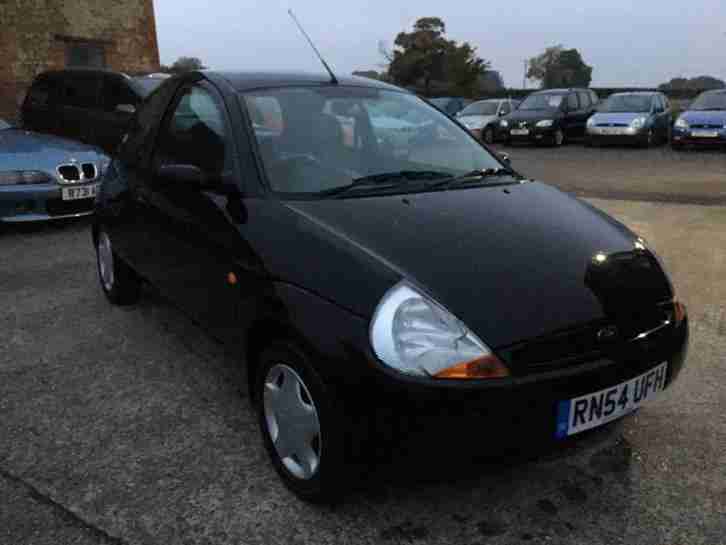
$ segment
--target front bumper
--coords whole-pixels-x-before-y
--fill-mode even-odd
[[[56,184],[39,184],[37,185],[24,185],[0,186],[0,222],[14,223],[50,220],[85,216],[93,213],[94,203],[94,198],[69,201],[63,201],[61,186]]]
[[[705,133],[700,133],[691,129],[685,129],[674,126],[672,133],[672,143],[677,145],[700,146],[708,147],[711,146],[726,146],[726,128],[720,129],[713,129],[709,131],[717,136],[700,136]]]
[[[687,319],[648,343],[642,342],[616,357],[611,355],[566,368],[488,381],[437,381],[403,378],[372,383],[363,387],[359,384],[344,395],[350,401],[364,395],[363,411],[373,411],[378,417],[377,433],[391,425],[397,430],[391,438],[395,441],[407,439],[446,444],[467,443],[478,437],[496,438],[497,444],[533,441],[537,443],[555,442],[558,403],[602,390],[634,378],[664,362],[668,362],[666,386],[670,386],[680,374],[686,359],[689,335]]]
[[[588,128],[586,132],[586,136],[591,142],[596,144],[631,145],[642,145],[648,142],[648,129],[632,129],[628,127],[617,128],[617,130],[605,130],[595,127],[593,128]]]
[[[553,142],[555,133],[558,128],[557,126],[552,126],[548,127],[540,127],[528,128],[528,134],[524,135],[512,134],[512,128],[502,128],[501,131],[502,138],[507,141],[515,143],[532,143],[536,144],[541,143],[549,143]]]

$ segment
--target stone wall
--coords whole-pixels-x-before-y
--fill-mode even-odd
[[[159,67],[159,59],[153,0],[3,0],[0,4],[0,66],[0,117],[12,119],[16,117],[19,102],[35,76],[45,70],[65,67],[67,42],[74,39],[96,41],[104,47],[107,68],[128,73],[140,73],[157,71]]]

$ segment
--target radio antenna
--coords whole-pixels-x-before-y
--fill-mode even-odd
[[[331,83],[337,85],[339,82],[335,75],[313,42],[300,23],[291,9],[289,9],[288,13],[300,31],[306,39],[325,68],[329,74],[331,78]]]

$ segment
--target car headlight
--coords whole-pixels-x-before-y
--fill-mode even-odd
[[[545,128],[551,127],[553,124],[553,120],[542,120],[536,123],[536,127]]]
[[[370,326],[370,337],[372,348],[379,359],[386,365],[402,373],[415,376],[447,379],[476,379],[509,377],[509,371],[483,342],[460,321],[443,307],[418,291],[406,281],[402,281],[387,292],[379,303]]]
[[[501,120],[500,122],[500,126],[505,128],[509,125],[507,120]]]
[[[647,120],[645,117],[637,117],[631,122],[630,127],[633,129],[639,129],[643,128]]]
[[[5,171],[0,173],[0,185],[25,185],[50,183],[53,181],[49,174],[39,171]]]
[[[689,128],[689,124],[684,118],[680,117],[675,121],[675,126],[682,129],[687,129]]]
[[[586,125],[587,127],[591,127],[595,125],[595,120],[594,116],[587,119]]]

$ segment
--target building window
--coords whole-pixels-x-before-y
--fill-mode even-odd
[[[106,68],[105,51],[103,44],[88,42],[76,41],[66,43],[66,63],[68,67],[102,68]]]

